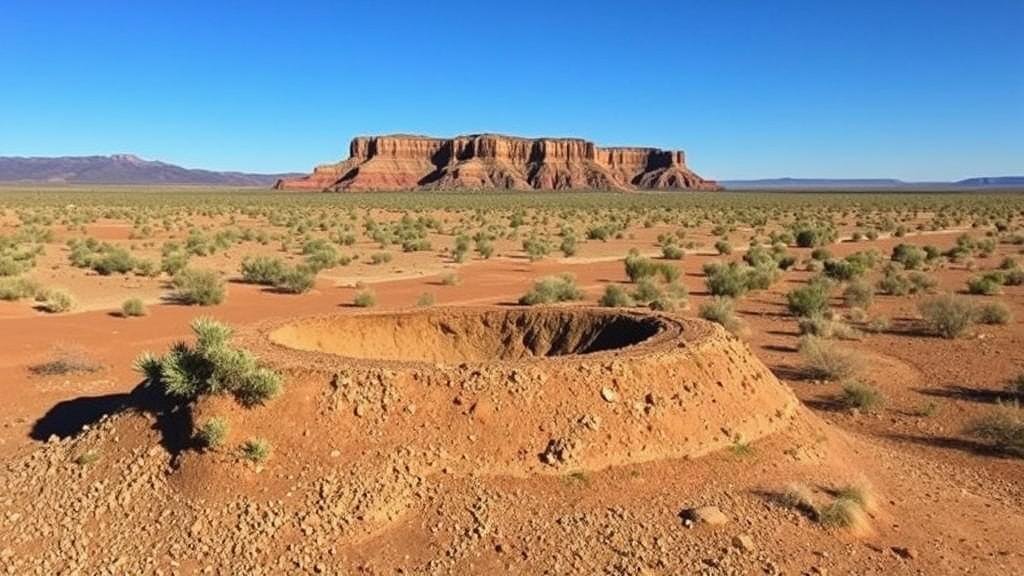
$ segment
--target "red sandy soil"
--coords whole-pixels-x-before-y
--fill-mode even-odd
[[[154,279],[103,278],[99,289],[82,272],[60,267],[46,273],[65,279],[85,303],[85,312],[43,317],[24,303],[0,303],[0,370],[6,376],[0,388],[0,464],[23,462],[27,471],[49,462],[50,474],[99,481],[103,473],[77,470],[69,460],[85,446],[110,446],[110,434],[121,435],[117,450],[100,461],[137,463],[144,490],[117,494],[134,502],[153,496],[152,505],[110,505],[104,525],[86,529],[87,518],[66,512],[74,525],[33,535],[35,564],[11,550],[0,558],[9,573],[60,573],[60,558],[79,557],[79,565],[119,573],[191,573],[207,566],[215,573],[462,573],[746,574],[750,573],[823,574],[1016,574],[1024,572],[1024,506],[1023,461],[997,455],[961,434],[966,422],[986,411],[1007,380],[1024,369],[1024,287],[1007,287],[1001,297],[1017,318],[1007,326],[978,326],[967,338],[943,340],[915,332],[915,297],[877,296],[870,314],[892,318],[892,330],[842,343],[870,359],[864,378],[882,390],[889,401],[881,412],[856,414],[833,405],[838,385],[803,378],[795,320],[785,312],[784,293],[811,275],[793,270],[769,290],[749,294],[739,305],[748,348],[805,403],[793,427],[752,444],[750,455],[724,451],[697,459],[661,459],[560,476],[453,473],[443,467],[387,473],[403,464],[320,434],[307,423],[281,423],[307,429],[310,453],[341,451],[350,470],[367,472],[363,484],[312,482],[323,471],[323,458],[305,468],[288,453],[276,453],[263,471],[224,455],[193,475],[165,478],[172,459],[143,417],[99,425],[81,446],[70,441],[40,446],[54,430],[38,426],[61,402],[127,395],[140,381],[131,364],[141,350],[163,351],[174,341],[187,338],[190,319],[209,315],[242,329],[308,315],[359,313],[350,304],[358,288],[336,285],[345,279],[370,278],[381,311],[412,309],[422,293],[432,293],[440,306],[511,304],[540,276],[571,271],[593,303],[608,282],[626,283],[621,260],[625,244],[647,246],[659,231],[639,230],[634,242],[587,243],[578,258],[531,263],[521,258],[499,258],[458,266],[458,285],[442,285],[438,271],[452,267],[436,254],[402,255],[384,269],[364,266],[325,272],[312,293],[292,297],[232,282],[226,303],[209,309],[155,302],[143,318],[121,319],[112,310],[136,290],[154,303],[163,289]],[[879,502],[867,527],[857,531],[826,529],[771,498],[790,482],[805,482],[820,493],[863,478],[870,482]],[[334,494],[341,514],[367,515],[351,526],[328,514],[288,515],[287,494],[315,486],[325,494],[358,486],[357,494]],[[55,345],[78,349],[102,366],[95,372],[63,376],[34,376],[28,368],[52,357]],[[887,255],[897,241],[951,247],[959,231],[912,238],[836,244],[836,255],[873,247]],[[701,266],[713,256],[688,254],[681,263],[692,315],[706,298]],[[731,519],[725,526],[685,528],[677,515],[682,508],[715,504]],[[0,533],[13,534],[25,503],[0,494]],[[932,273],[942,290],[961,290],[971,272],[952,265]],[[206,504],[225,498],[203,493],[208,484],[229,488],[236,481],[243,504]],[[101,533],[141,526],[138,537],[117,539],[108,552],[92,548],[113,538]],[[86,540],[74,542],[91,561],[55,543],[61,529]],[[89,229],[96,237],[125,238],[125,230],[114,225]],[[69,495],[47,492],[55,504],[91,507]],[[10,488],[31,481],[4,467]],[[1009,249],[1003,245],[996,255],[977,263],[991,269]],[[229,530],[236,548],[225,551],[220,530]],[[194,521],[192,532],[160,531]],[[59,523],[60,509],[35,512]],[[740,535],[752,538],[752,551],[733,541]],[[922,406],[936,404],[932,416],[919,415]],[[382,279],[425,271],[434,275]],[[10,549],[0,538],[0,553]]]

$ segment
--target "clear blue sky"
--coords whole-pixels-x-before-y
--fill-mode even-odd
[[[703,175],[719,179],[787,176],[952,179],[981,175],[1024,174],[1024,0],[835,0],[485,1],[175,1],[171,2],[3,0],[0,23],[0,155],[73,155],[126,152],[188,166],[265,172],[298,171],[347,155],[347,141],[356,134],[406,132],[443,136],[484,131],[524,135],[581,136],[605,145],[648,145],[686,149],[691,165]]]

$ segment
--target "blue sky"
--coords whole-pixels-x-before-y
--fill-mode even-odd
[[[534,136],[581,136],[605,145],[646,145],[686,149],[691,166],[703,175],[719,179],[789,176],[954,179],[980,175],[1024,174],[1024,0],[861,0],[551,1],[358,1],[343,2],[179,1],[169,2],[4,0],[0,26],[0,155],[72,155],[127,152],[188,166],[265,172],[298,171],[347,155],[347,141],[356,134],[404,132],[442,136],[485,131]]]

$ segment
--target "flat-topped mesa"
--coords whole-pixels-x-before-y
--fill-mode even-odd
[[[627,147],[602,148],[586,140],[575,138],[525,138],[491,134],[459,136],[447,139],[410,135],[356,137],[350,142],[350,158],[338,163],[318,166],[310,176],[278,181],[274,188],[288,190],[370,191],[420,189],[486,189],[541,190],[598,189],[621,190],[660,189],[719,190],[717,182],[703,179],[686,166],[684,152],[651,148]]]

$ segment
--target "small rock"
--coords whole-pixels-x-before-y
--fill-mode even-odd
[[[905,559],[915,559],[918,557],[918,553],[916,549],[908,547],[895,546],[891,548],[891,549],[894,554],[899,557]]]
[[[715,506],[705,506],[701,507],[686,509],[681,514],[683,521],[686,526],[691,526],[695,524],[706,524],[714,526],[726,524],[729,520],[727,516],[723,513]]]
[[[756,548],[752,538],[746,534],[738,534],[733,537],[731,542],[734,547],[745,552],[753,552]]]
[[[601,391],[601,395],[603,399],[607,402],[612,403],[618,402],[619,396],[617,392],[613,389],[609,387],[604,387]]]
[[[361,418],[365,413],[365,408],[363,404],[357,404],[355,407],[354,412],[355,416],[356,416]]]

